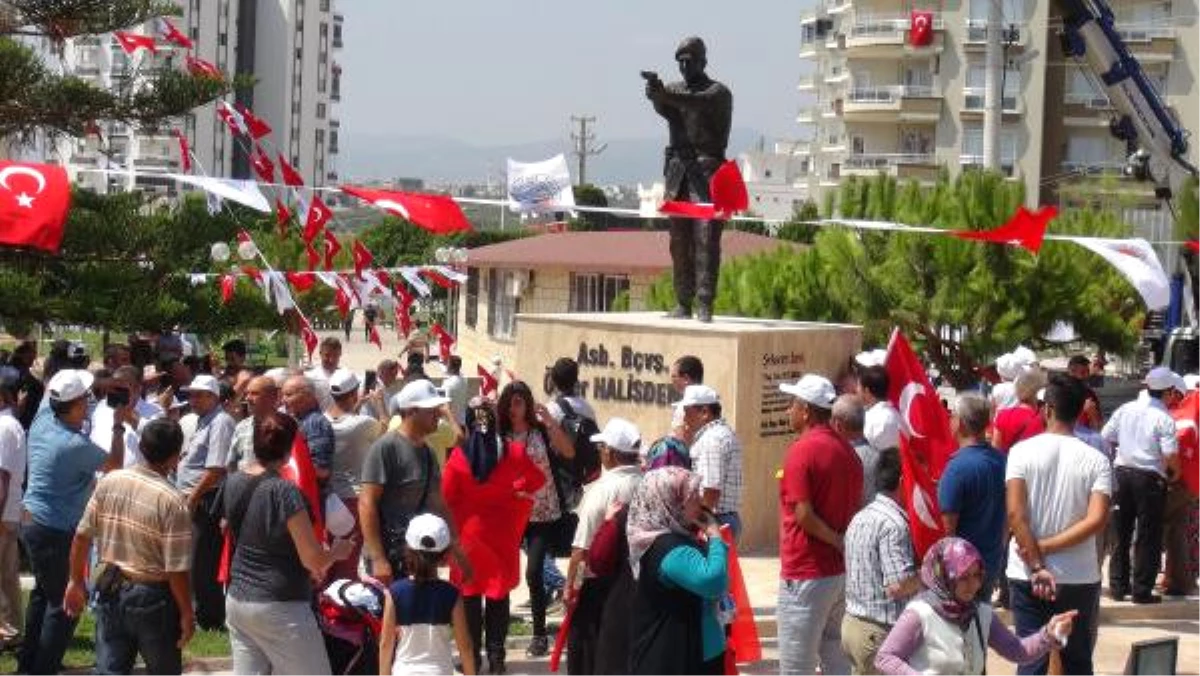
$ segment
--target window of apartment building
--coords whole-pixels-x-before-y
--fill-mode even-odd
[[[329,154],[339,154],[339,133],[336,129],[331,129],[329,139]]]
[[[584,274],[570,273],[570,288],[569,311],[574,312],[606,312],[611,309],[614,301],[619,294],[624,293],[628,294],[630,283],[627,275]]]
[[[318,102],[316,106],[316,115],[317,119],[325,119],[327,112],[327,105],[323,102]]]
[[[856,154],[860,155],[866,152],[865,138],[860,135],[852,135],[850,138],[850,150],[851,154]]]
[[[1114,154],[1110,153],[1109,141],[1106,137],[1098,135],[1082,134],[1076,134],[1068,137],[1065,162],[1072,165],[1076,165],[1081,169],[1087,169],[1098,168],[1118,159]]]
[[[465,298],[465,323],[469,328],[473,329],[477,328],[478,318],[479,292],[480,277],[479,268],[468,268],[467,275]]]
[[[1025,24],[1025,0],[970,0],[968,10],[968,19],[971,30],[968,39],[972,41],[981,41],[986,39],[986,23],[988,19],[989,9],[992,2],[1000,2],[1004,24]]]
[[[298,46],[295,50],[295,61],[302,61],[303,53],[303,48]]]
[[[321,12],[330,12],[330,0],[320,0],[319,8]]]
[[[488,318],[488,335],[495,339],[510,340],[515,337],[516,317],[520,310],[519,282],[528,271],[504,270],[492,268],[489,273],[488,303],[490,310]]]
[[[969,126],[964,128],[961,149],[961,161],[963,165],[981,165],[983,161],[983,131],[982,126]],[[999,151],[1001,167],[1004,172],[1011,176],[1014,172],[1017,159],[1017,135],[1015,130],[1007,129],[1001,129]]]
[[[984,63],[971,63],[968,68],[964,92],[964,107],[968,110],[980,110],[984,109],[986,74]],[[1003,76],[1004,80],[1003,93],[1003,110],[1016,111],[1021,84],[1019,70],[1009,68]]]

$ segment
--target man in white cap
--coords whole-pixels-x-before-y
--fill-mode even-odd
[[[356,520],[352,535],[355,545],[351,555],[335,563],[331,568],[331,573],[334,578],[356,579],[361,549],[361,530],[357,525],[358,494],[360,490],[360,476],[367,450],[383,431],[381,423],[371,416],[356,413],[360,383],[355,373],[347,369],[338,369],[330,378],[330,389],[334,404],[324,413],[332,428],[335,442],[328,489],[339,497]]]
[[[187,498],[193,525],[192,585],[195,597],[195,613],[198,626],[205,629],[218,629],[225,625],[225,603],[223,589],[216,579],[223,542],[218,515],[214,513],[213,504],[219,486],[226,475],[228,456],[237,424],[221,405],[219,383],[214,376],[197,374],[186,388],[191,410],[196,417],[196,427],[188,439],[176,473],[176,485]]]
[[[900,415],[888,399],[889,379],[887,372],[883,366],[871,366],[861,370],[859,376],[860,386],[859,395],[866,410],[862,432],[868,443],[877,451],[889,448],[898,448],[900,436]]]
[[[601,432],[589,438],[599,446],[603,475],[588,487],[576,511],[578,522],[572,544],[572,553],[568,568],[565,602],[576,606],[568,639],[568,674],[597,674],[595,667],[602,611],[615,577],[597,578],[586,566],[587,553],[597,532],[604,523],[611,506],[630,504],[642,478],[640,464],[642,444],[640,430],[629,420],[614,417],[609,420]],[[582,585],[576,585],[582,575]]]
[[[781,674],[812,674],[820,664],[822,673],[850,673],[850,665],[841,646],[841,627],[845,610],[845,572],[843,536],[861,503],[863,472],[861,462],[850,444],[833,430],[830,423],[836,393],[831,382],[823,377],[808,373],[795,383],[781,384],[780,390],[795,397],[789,410],[792,428],[800,435],[787,451],[780,488],[781,527],[780,532],[781,577],[777,609]]]
[[[358,509],[365,553],[369,561],[369,574],[386,584],[405,575],[403,556],[407,525],[414,515],[424,512],[433,512],[450,521],[449,513],[441,492],[440,468],[434,453],[426,443],[426,438],[435,431],[449,399],[441,395],[429,380],[416,380],[407,384],[392,400],[390,408],[402,418],[397,428],[376,440],[368,450],[362,470]],[[469,570],[469,564],[455,544],[454,552],[460,564]]]
[[[702,501],[705,507],[715,514],[718,522],[723,525],[729,525],[736,541],[742,529],[739,513],[743,488],[743,458],[742,445],[735,432],[722,416],[722,409],[718,393],[707,385],[690,385],[685,388],[683,397],[673,405],[684,410],[684,419],[692,438],[690,450],[693,471],[701,478]]]
[[[1161,602],[1161,597],[1152,594],[1161,562],[1163,518],[1168,484],[1178,475],[1178,450],[1175,421],[1167,409],[1171,400],[1186,389],[1180,377],[1164,366],[1151,369],[1145,379],[1148,395],[1120,406],[1101,430],[1103,438],[1117,447],[1114,462],[1116,546],[1111,555],[1109,567],[1109,595],[1117,601],[1131,593],[1133,602],[1145,604]],[[1131,546],[1135,546],[1132,577],[1129,564]],[[1138,536],[1134,545],[1135,528]]]
[[[89,406],[89,392],[95,379],[87,371],[68,369],[56,372],[46,386],[46,396],[28,434],[28,474],[24,505],[32,520],[22,527],[21,537],[29,556],[36,585],[30,594],[25,623],[25,639],[18,656],[18,672],[35,674],[57,673],[76,624],[63,610],[63,600],[68,580],[68,564],[71,542],[91,492],[96,472],[122,468],[124,460],[124,424],[132,419],[129,405],[117,409],[112,433],[111,452],[107,453],[82,433]]]

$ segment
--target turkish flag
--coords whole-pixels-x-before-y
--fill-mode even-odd
[[[0,160],[0,245],[41,249],[53,253],[58,253],[70,204],[70,189],[67,175],[63,167],[43,164],[13,162]]]
[[[325,538],[323,521],[321,517],[323,506],[320,496],[315,468],[312,462],[310,450],[303,432],[297,431],[292,447],[292,451],[288,463],[279,469],[279,476],[297,485],[309,505],[314,528],[318,542],[324,542]]]
[[[414,302],[414,298],[403,284],[398,283],[393,286],[398,299],[395,308],[395,312],[397,323],[397,329],[400,336],[406,339],[412,331],[411,308]]]
[[[331,212],[319,196],[314,196],[309,206],[304,229],[302,235],[303,239],[307,242],[312,241],[326,226],[331,217]]]
[[[1200,240],[1193,239],[1185,241],[1185,247],[1194,253],[1200,253]]]
[[[930,11],[912,10],[910,18],[910,30],[909,41],[912,46],[919,47],[931,45],[933,41],[933,13]]]
[[[438,234],[444,234],[461,231],[470,231],[472,227],[459,206],[451,197],[431,194],[376,190],[352,186],[342,186],[343,192],[353,195],[406,220],[422,228]]]
[[[321,262],[322,257],[315,247],[312,241],[306,241],[304,245],[308,264],[308,270],[311,271],[316,269]]]
[[[369,250],[362,244],[360,240],[355,239],[352,248],[352,256],[356,277],[361,278],[362,271],[370,266],[373,262],[373,256]]]
[[[285,273],[287,280],[297,292],[304,292],[310,290],[315,283],[315,277],[312,273],[289,271]]]
[[[900,331],[896,329],[892,334],[884,366],[889,378],[888,399],[899,410],[901,431],[900,450],[901,454],[903,495],[908,514],[914,549],[919,560],[929,547],[944,535],[934,482],[941,474],[957,444],[950,430],[949,417],[936,391],[930,383],[923,366]]]
[[[749,205],[748,191],[736,162],[732,161],[726,161],[719,167],[710,180],[710,192],[714,209],[719,218],[725,218],[748,209]]]
[[[749,597],[732,531],[728,525],[722,525],[720,529],[721,537],[727,547],[727,555],[729,591],[735,602],[735,618],[729,629],[727,645],[727,663],[742,664],[759,661],[762,657],[762,650],[752,607]],[[727,669],[726,673],[739,673],[735,666],[731,671]]]
[[[390,290],[394,286],[394,282],[388,272],[382,269],[379,269],[374,271],[375,276],[386,290]]]
[[[233,275],[227,274],[226,275],[222,275],[220,284],[222,303],[224,305],[229,303],[232,299],[234,295],[236,284],[236,279]]]
[[[420,273],[439,286],[446,289],[453,289],[455,285],[455,282],[445,276],[435,269],[429,267],[420,269]]]
[[[711,204],[707,203],[696,203],[684,201],[666,201],[659,208],[660,213],[670,216],[703,220],[714,220],[717,216],[715,207]]]
[[[165,40],[186,49],[192,49],[194,45],[191,39],[183,33],[166,18],[160,18],[160,33]]]
[[[435,323],[431,326],[430,331],[438,340],[441,359],[443,363],[448,363],[452,348],[455,343],[455,338],[442,328],[439,323]]]
[[[188,55],[185,60],[186,67],[193,76],[218,80],[224,80],[224,74],[211,62]]]
[[[121,49],[128,55],[133,55],[139,50],[144,49],[149,51],[153,54],[157,54],[157,44],[152,36],[143,35],[121,31],[114,31],[114,35]]]
[[[1022,205],[1005,224],[991,230],[983,231],[953,231],[951,234],[962,239],[1002,243],[1020,246],[1035,254],[1039,252],[1043,242],[1048,223],[1057,216],[1057,209],[1053,206],[1045,206],[1032,214]]]
[[[180,166],[182,171],[186,173],[191,171],[192,167],[192,163],[190,147],[186,137],[181,131],[175,130],[174,134],[177,138],[179,147],[180,157]]]
[[[292,213],[278,196],[275,200],[275,221],[279,226],[279,235],[280,239],[287,239],[288,229],[288,224],[292,219]]]
[[[275,179],[275,167],[268,155],[264,152],[262,148],[256,144],[254,152],[251,157],[252,165],[257,176],[265,183],[273,183]]]
[[[261,118],[257,117],[250,109],[239,103],[234,105],[237,111],[242,117],[249,134],[256,140],[268,135],[273,131],[267,122]]]
[[[498,385],[495,377],[483,366],[477,364],[477,373],[481,379],[480,392],[485,397],[496,392]]]
[[[291,187],[304,187],[304,179],[285,158],[281,154],[278,155],[279,167],[285,184]]]
[[[377,329],[376,323],[370,323],[368,336],[369,342],[375,344],[382,351],[382,346],[381,337]]]
[[[301,315],[301,321],[300,334],[303,341],[309,358],[313,355],[319,343],[319,339],[306,318]]]
[[[336,255],[340,252],[342,248],[335,234],[331,231],[327,229],[324,233],[324,270],[331,270],[333,267],[333,262]]]
[[[1180,462],[1181,479],[1186,488],[1194,496],[1200,496],[1200,435],[1200,391],[1190,390],[1182,402],[1170,411],[1175,420]]]

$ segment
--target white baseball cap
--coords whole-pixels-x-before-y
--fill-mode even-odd
[[[47,386],[47,390],[51,401],[58,402],[68,402],[73,401],[87,394],[94,382],[93,374],[85,370],[65,369],[57,372],[50,380]]]
[[[614,417],[609,419],[602,432],[590,436],[590,440],[595,443],[603,443],[612,450],[622,453],[631,455],[639,453],[641,444],[641,436],[637,427],[631,422],[622,418]]]
[[[411,382],[404,386],[391,400],[390,407],[393,412],[414,408],[430,409],[439,407],[449,402],[449,398],[445,397],[430,381],[422,379]]]
[[[439,553],[445,551],[449,546],[451,541],[450,530],[445,520],[433,513],[423,513],[414,517],[409,523],[405,535],[405,540],[408,547],[412,550]]]
[[[685,407],[699,405],[708,405],[720,403],[719,397],[716,391],[709,386],[697,384],[699,385],[690,385],[685,388],[682,398],[673,405],[676,407]]]
[[[356,375],[352,370],[339,368],[332,375],[329,379],[330,390],[333,396],[341,396],[358,390],[360,384]]]
[[[1176,374],[1170,369],[1166,367],[1156,367],[1149,372],[1145,378],[1145,384],[1151,390],[1156,390],[1177,389],[1181,392],[1187,392],[1187,386],[1182,377]]]
[[[881,366],[885,363],[887,355],[887,350],[883,349],[876,349],[859,353],[855,358],[856,363],[863,367]]]
[[[220,395],[220,388],[218,380],[214,376],[202,374],[203,375],[197,375],[185,389],[189,394],[195,392],[207,392],[219,397]]]
[[[810,404],[826,409],[831,409],[836,398],[836,392],[831,382],[826,378],[813,374],[805,374],[794,384],[784,383],[779,386],[781,391],[794,396]]]

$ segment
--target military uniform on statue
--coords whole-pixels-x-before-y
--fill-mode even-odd
[[[709,181],[724,161],[731,127],[733,100],[729,88],[705,75],[706,47],[699,37],[688,37],[679,45],[675,55],[683,81],[664,84],[655,73],[643,72],[646,83],[646,95],[653,103],[655,111],[668,121],[670,141],[665,150],[664,174],[667,199],[694,202],[711,202]],[[704,322],[711,322],[720,259],[720,242],[724,221],[672,217],[670,229],[670,247],[677,304],[670,317],[690,318],[695,302],[697,319]]]

